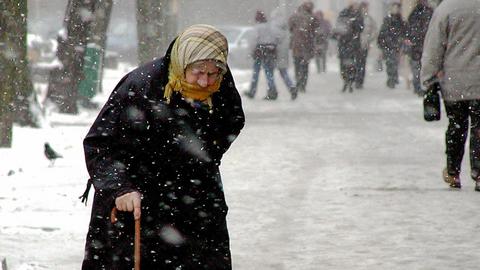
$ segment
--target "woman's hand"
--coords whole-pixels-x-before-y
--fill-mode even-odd
[[[136,220],[140,219],[141,213],[141,195],[139,192],[135,191],[133,192],[127,193],[120,196],[115,199],[115,205],[118,211],[125,211],[132,212],[133,210],[134,219]]]

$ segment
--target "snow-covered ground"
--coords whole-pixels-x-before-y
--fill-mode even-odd
[[[365,89],[349,93],[340,93],[341,83],[335,59],[330,59],[329,72],[317,75],[312,64],[307,92],[293,102],[278,77],[279,101],[263,101],[266,85],[263,76],[255,100],[243,99],[247,125],[223,160],[222,169],[226,196],[230,209],[228,218],[234,269],[240,270],[393,269],[479,269],[480,225],[476,210],[480,202],[480,194],[473,191],[473,183],[469,178],[469,164],[464,161],[463,190],[450,190],[441,179],[441,171],[444,165],[444,144],[445,114],[440,122],[430,123],[423,122],[421,100],[402,82],[394,91],[385,87],[385,74],[374,72],[367,75]],[[15,127],[13,148],[0,150],[0,257],[6,257],[10,270],[45,269],[79,269],[83,255],[83,247],[90,214],[91,198],[87,207],[78,200],[85,187],[87,177],[81,143],[97,111],[83,111],[77,116],[68,116],[51,113],[45,128],[37,129]],[[128,68],[105,72],[105,94],[97,98],[102,102]],[[43,145],[46,140],[65,157],[51,167],[43,155]],[[239,91],[247,90],[251,71],[233,70]]]

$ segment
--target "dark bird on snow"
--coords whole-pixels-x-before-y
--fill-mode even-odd
[[[57,158],[63,158],[62,155],[61,155],[55,151],[53,149],[49,144],[49,143],[46,142],[44,145],[44,153],[47,159],[50,160],[51,163],[50,166],[53,166],[54,163]]]

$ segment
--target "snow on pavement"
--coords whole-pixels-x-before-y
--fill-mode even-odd
[[[480,262],[477,249],[480,239],[476,235],[480,230],[475,214],[480,195],[473,190],[473,183],[468,176],[470,164],[463,162],[463,190],[450,190],[440,177],[444,162],[444,144],[445,114],[440,122],[427,123],[422,120],[421,100],[402,83],[395,91],[384,87],[385,75],[381,73],[368,74],[364,89],[349,93],[340,93],[341,82],[335,63],[326,74],[316,74],[312,67],[307,92],[292,103],[283,84],[278,77],[279,101],[264,101],[265,83],[262,75],[255,100],[243,99],[246,116],[246,127],[224,158],[221,167],[227,201],[230,207],[228,218],[234,269],[244,270],[321,269],[477,269]],[[95,116],[96,111],[85,111],[73,118],[52,114],[50,128],[34,129],[15,127],[13,149],[0,149],[0,255],[6,257],[10,269],[79,269],[83,255],[83,247],[90,213],[91,197],[87,208],[78,199],[85,187],[87,174],[84,163],[81,142]],[[52,168],[43,156],[43,143],[47,141],[64,156]],[[235,70],[234,75],[239,91],[247,90],[251,72]],[[106,72],[106,85],[108,93],[123,74],[123,70]]]

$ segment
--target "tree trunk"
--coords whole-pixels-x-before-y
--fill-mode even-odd
[[[7,28],[6,44],[8,44],[8,49],[11,53],[6,57],[13,66],[11,81],[11,85],[15,94],[13,101],[14,121],[23,126],[38,127],[38,118],[30,110],[31,106],[39,106],[36,97],[31,79],[27,57],[27,0],[10,1],[0,0],[2,3],[2,12],[5,20],[3,25]]]
[[[64,27],[67,33],[59,33],[57,39],[58,43],[57,56],[62,65],[60,68],[52,70],[50,74],[47,97],[54,101],[57,105],[61,113],[78,114],[78,108],[77,104],[78,96],[78,85],[83,77],[83,63],[89,29],[91,23],[94,17],[94,12],[95,0],[69,0],[64,21]]]
[[[14,95],[15,95],[13,84],[15,68],[12,60],[5,57],[10,53],[7,49],[5,38],[7,31],[2,27],[3,23],[3,15],[0,15],[0,69],[5,76],[0,76],[0,85],[2,89],[0,92],[0,147],[10,148],[12,144],[13,121],[12,116]],[[0,4],[0,8],[2,8],[1,3]]]
[[[103,74],[105,54],[107,35],[107,31],[111,16],[111,13],[113,4],[113,0],[100,0],[96,2],[95,13],[95,17],[94,21],[91,26],[91,36],[90,40],[100,46],[100,53],[99,57],[101,64],[99,74],[99,90],[101,91],[103,88],[102,83],[103,85]]]
[[[141,63],[145,63],[159,57],[163,56],[171,40],[174,36],[176,32],[176,23],[171,19],[172,13],[172,1],[166,0],[137,0],[137,24],[138,46],[138,58]]]
[[[12,19],[13,13],[12,11],[13,5],[3,0],[0,0],[0,69],[2,73],[0,77],[0,85],[1,89],[0,94],[0,147],[11,147],[12,139],[12,131],[13,127],[12,116],[13,102],[15,94],[14,82],[16,77],[15,70],[15,61],[18,52],[16,51],[9,33],[11,33],[13,29]]]

